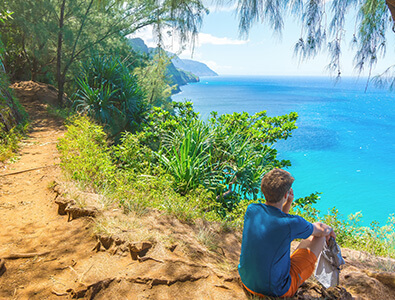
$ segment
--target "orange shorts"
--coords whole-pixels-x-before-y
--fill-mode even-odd
[[[301,248],[292,253],[291,258],[291,269],[290,267],[291,284],[289,290],[283,295],[280,297],[292,297],[296,292],[300,285],[310,277],[314,271],[317,258],[314,253],[307,249]],[[253,295],[260,297],[266,297],[265,295],[252,291],[243,284],[246,291]]]
[[[315,268],[315,264],[317,260],[316,256],[313,252],[308,249],[300,248],[295,251],[291,256],[291,266],[290,270],[291,280],[291,284],[289,290],[283,295],[280,297],[292,297],[296,292],[300,285],[308,279],[313,273]]]

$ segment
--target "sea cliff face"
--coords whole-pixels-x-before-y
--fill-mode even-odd
[[[199,76],[218,76],[218,74],[212,70],[205,64],[197,61],[185,59],[181,59],[176,55],[172,53],[168,52],[168,56],[172,59],[167,69],[167,75],[170,81],[170,84],[174,85],[177,87],[173,90],[173,94],[180,92],[180,86],[182,86],[192,82],[199,82]],[[129,40],[129,44],[133,50],[140,53],[144,53],[148,55],[152,55],[157,50],[154,48],[149,48],[141,38],[134,38]]]
[[[218,74],[214,71],[209,68],[206,64],[196,61],[188,59],[180,59],[179,57],[175,56],[174,56],[172,60],[172,63],[178,68],[192,73],[200,77],[201,76],[218,76]]]
[[[180,86],[182,86],[192,82],[197,82],[199,81],[199,77],[189,72],[176,68],[173,63],[170,63],[167,68],[167,76],[172,85],[174,85],[177,87],[173,90],[173,94],[176,93],[180,92]]]

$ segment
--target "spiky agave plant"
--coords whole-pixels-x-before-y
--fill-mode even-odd
[[[77,91],[74,95],[74,105],[77,111],[87,114],[106,126],[108,131],[110,131],[114,136],[125,130],[132,131],[136,130],[143,117],[144,112],[148,110],[148,106],[144,104],[144,99],[143,94],[138,85],[136,77],[131,74],[131,70],[120,59],[115,57],[97,56],[90,59],[82,64],[80,76],[76,79]]]
[[[111,87],[107,85],[90,86],[87,82],[87,80],[77,79],[77,83],[79,88],[75,95],[76,99],[74,103],[76,110],[81,113],[85,114],[93,118],[103,124],[107,125],[111,125],[115,116],[122,114],[120,110],[117,108],[117,104],[114,98],[114,94],[119,90],[111,90]]]
[[[208,188],[213,186],[212,182],[217,180],[218,174],[213,166],[211,154],[213,142],[213,136],[209,126],[200,120],[196,120],[189,126],[180,126],[175,132],[167,134],[163,140],[163,147],[157,155],[160,161],[168,172],[172,175],[175,181],[175,188],[179,193],[184,194],[202,184]]]

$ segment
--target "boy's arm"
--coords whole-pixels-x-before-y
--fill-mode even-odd
[[[282,208],[282,210],[283,212],[288,214],[292,203],[294,198],[294,195],[292,187],[288,192],[288,195],[287,200],[284,204]]]
[[[313,231],[312,235],[318,237],[327,237],[328,240],[331,236],[336,239],[336,235],[332,228],[329,226],[325,224],[320,222],[315,222],[317,223],[313,223]]]

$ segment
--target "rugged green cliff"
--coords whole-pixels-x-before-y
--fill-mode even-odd
[[[171,62],[168,67],[167,74],[169,78],[171,84],[176,85],[176,89],[172,93],[176,93],[180,91],[179,87],[188,84],[186,83],[197,82],[199,81],[199,76],[218,76],[218,74],[213,71],[203,63],[191,60],[181,59],[172,53],[168,53],[168,55],[171,59]],[[156,49],[147,47],[147,46],[141,38],[134,38],[129,40],[129,44],[134,51],[150,55],[156,51]]]

